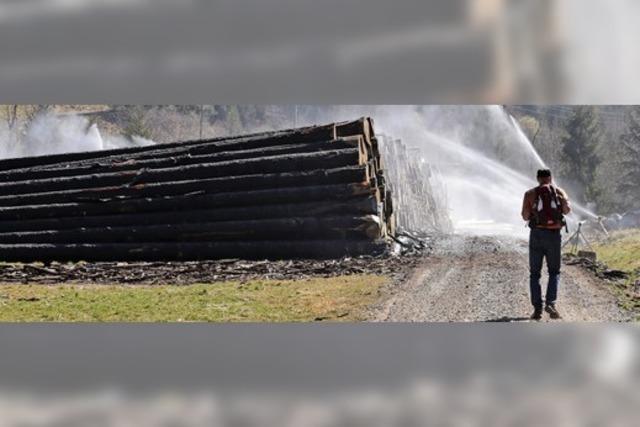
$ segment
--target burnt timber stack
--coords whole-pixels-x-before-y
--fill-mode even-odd
[[[378,144],[371,119],[363,118],[356,121],[223,138],[190,141],[131,148],[0,160],[0,261],[79,261],[189,260],[229,258],[263,259],[288,258],[331,258],[384,252],[394,231],[394,211],[385,183]]]

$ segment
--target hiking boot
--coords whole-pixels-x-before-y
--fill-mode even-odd
[[[530,317],[533,320],[540,320],[542,316],[542,307],[535,307],[534,311]]]
[[[545,306],[545,310],[549,315],[551,319],[561,319],[561,316],[554,304],[548,304]]]

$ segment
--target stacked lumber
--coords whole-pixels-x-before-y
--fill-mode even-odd
[[[447,209],[446,191],[437,169],[425,159],[423,153],[416,147],[408,147],[399,139],[394,139],[384,135],[379,135],[379,141],[380,148],[385,164],[385,171],[393,205],[402,207],[395,212],[394,218],[398,230],[422,233],[451,232],[452,226]]]
[[[393,232],[393,212],[387,195],[377,139],[370,119],[364,118],[356,121],[222,138],[188,141],[132,148],[0,160],[0,261],[77,261],[189,260],[227,258],[334,258],[348,255],[375,254],[385,250],[387,236]]]

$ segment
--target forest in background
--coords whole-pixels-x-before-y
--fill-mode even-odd
[[[536,149],[552,170],[561,178],[583,194],[583,202],[596,208],[599,213],[604,215],[631,210],[640,209],[640,106],[511,106],[507,109],[516,117]]]

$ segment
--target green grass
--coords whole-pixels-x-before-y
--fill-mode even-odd
[[[334,321],[348,321],[361,320],[365,308],[377,300],[381,286],[387,282],[386,277],[369,275],[356,275],[324,279],[320,278],[294,281],[260,280],[242,283],[236,282],[227,282],[181,286],[171,285],[79,285],[75,284],[55,285],[0,285],[0,321],[48,321],[61,322],[126,321],[162,322],[201,321],[224,322],[244,321],[267,322],[327,320]]]
[[[640,229],[631,229],[633,230],[618,231],[612,232],[609,241],[596,244],[594,247],[598,256],[598,259],[604,262],[611,268],[632,272],[640,268]]]
[[[640,229],[615,231],[611,234],[610,238],[594,245],[598,260],[602,261],[610,268],[622,270],[627,272],[631,275],[625,283],[616,286],[616,290],[622,305],[625,308],[639,313],[637,319],[640,320],[640,297],[636,294],[634,283],[640,279]]]

